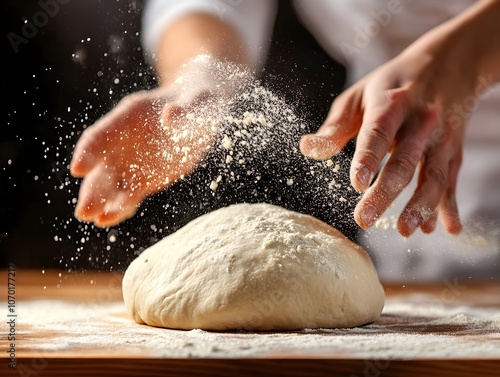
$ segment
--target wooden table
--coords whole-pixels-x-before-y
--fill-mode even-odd
[[[379,322],[355,329],[330,329],[275,333],[180,331],[154,328],[134,323],[127,315],[121,300],[121,273],[70,273],[66,271],[16,270],[9,283],[9,272],[4,270],[0,272],[0,299],[1,303],[0,376],[177,376],[185,375],[200,376],[400,376],[500,376],[500,284],[465,285],[456,281],[444,281],[440,284],[403,286],[386,285],[386,306]],[[17,369],[8,368],[10,350],[15,358]],[[15,335],[15,341],[9,342],[8,335]]]

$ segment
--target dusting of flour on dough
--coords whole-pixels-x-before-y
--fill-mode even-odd
[[[284,355],[302,357],[389,359],[405,359],[421,358],[438,359],[449,358],[469,359],[500,358],[500,311],[496,308],[477,308],[466,306],[435,306],[430,311],[425,298],[415,301],[394,297],[389,297],[380,320],[373,324],[351,329],[307,329],[295,332],[234,332],[224,333],[204,331],[199,329],[188,331],[171,330],[139,325],[127,318],[123,302],[86,305],[66,301],[46,300],[26,301],[20,302],[20,334],[23,338],[23,347],[42,352],[45,357],[64,351],[98,350],[106,349],[109,355],[131,352],[146,357],[184,358],[188,357],[211,358],[266,357]],[[444,333],[438,329],[444,326],[455,330]],[[35,334],[51,334],[47,339]]]
[[[384,292],[370,258],[366,252],[334,228],[316,218],[266,203],[252,204],[243,203],[225,207],[199,217],[144,251],[128,268],[123,279],[123,297],[130,314],[137,322],[154,326],[178,329],[200,328],[214,330],[246,329],[261,330],[290,330],[311,327],[351,327],[373,322],[379,317],[384,301]]]

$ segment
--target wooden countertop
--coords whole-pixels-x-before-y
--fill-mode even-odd
[[[181,331],[154,328],[134,323],[126,314],[121,295],[121,273],[71,273],[55,270],[16,270],[9,283],[7,269],[0,272],[0,313],[3,313],[0,343],[0,376],[175,376],[185,375],[200,376],[402,376],[500,376],[500,284],[465,284],[454,280],[432,285],[386,285],[386,306],[379,322],[354,329],[326,329],[276,333]],[[12,342],[17,369],[8,368]],[[8,341],[8,335],[15,335],[15,342]]]

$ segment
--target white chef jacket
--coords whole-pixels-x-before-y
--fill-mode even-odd
[[[500,237],[497,231],[500,225],[500,120],[500,86],[488,89],[470,118],[464,146],[464,160],[459,174],[457,198],[460,214],[466,225],[463,235],[456,237],[447,234],[439,227],[432,235],[423,235],[420,231],[405,240],[393,229],[373,228],[360,234],[359,241],[374,258],[381,279],[394,281],[450,279],[463,275],[477,278],[500,278],[500,255],[498,248]],[[347,68],[347,87],[375,68],[391,59],[427,31],[453,17],[474,3],[474,0],[348,0],[294,0],[293,4],[298,17],[328,54]],[[200,12],[213,15],[230,24],[239,35],[248,51],[252,67],[258,69],[263,66],[270,42],[277,9],[277,1],[267,0],[148,0],[144,10],[142,39],[146,55],[149,59],[153,58],[162,30],[178,17],[191,12]],[[416,186],[416,178],[383,217],[389,219],[393,215],[399,214]]]

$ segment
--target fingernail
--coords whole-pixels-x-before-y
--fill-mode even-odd
[[[360,217],[362,221],[364,226],[363,225],[364,228],[368,228],[372,225],[375,220],[377,216],[376,210],[373,206],[367,205],[369,206],[364,207],[361,212]]]
[[[363,190],[362,191],[366,190],[369,186],[372,180],[374,175],[373,174],[366,166],[361,165],[357,170],[356,174],[356,178],[359,188]]]

